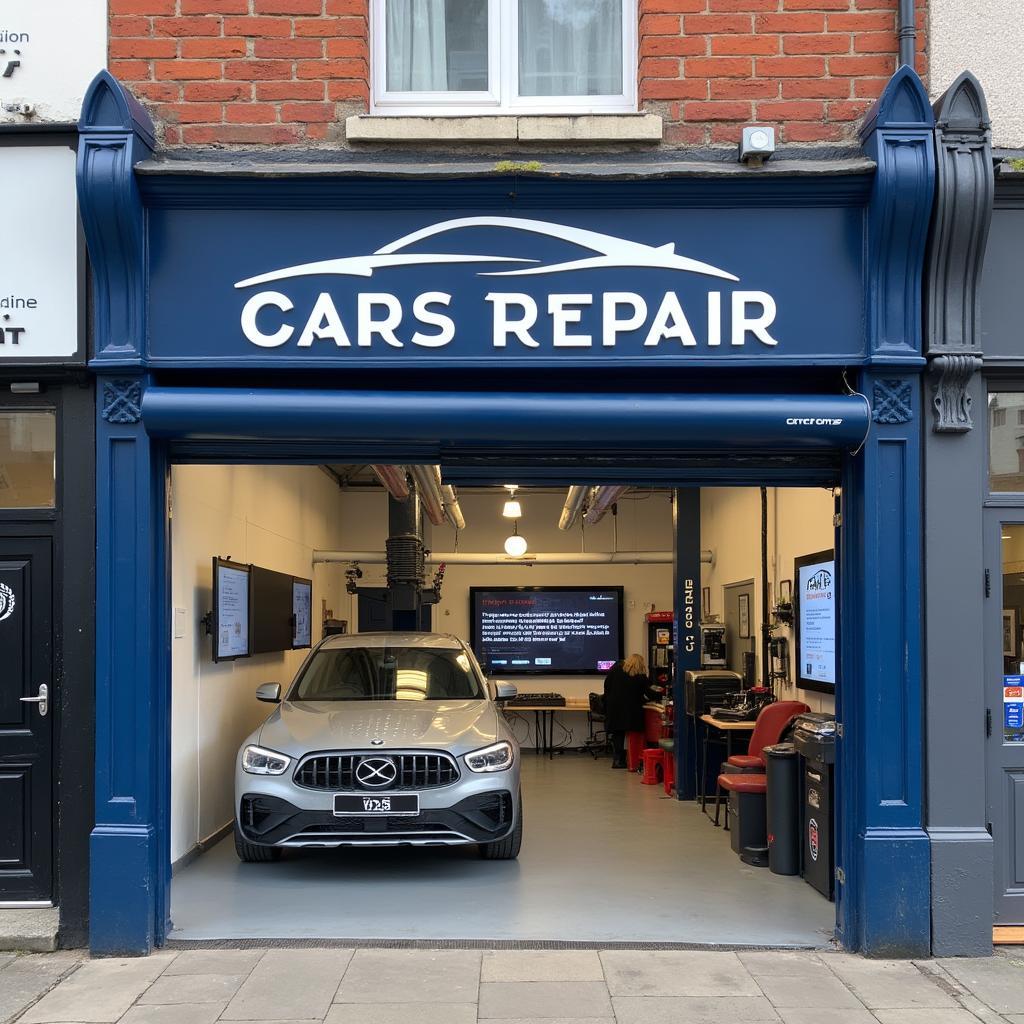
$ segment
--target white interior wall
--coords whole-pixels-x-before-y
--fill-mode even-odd
[[[234,757],[242,740],[265,718],[271,708],[255,700],[255,686],[271,680],[287,685],[306,651],[272,653],[215,665],[212,660],[212,640],[199,621],[212,607],[212,557],[218,555],[313,579],[313,643],[322,634],[321,599],[335,609],[342,602],[344,577],[337,566],[312,566],[312,549],[341,546],[340,513],[342,493],[331,479],[315,466],[175,466],[172,471],[172,581],[173,631],[172,650],[172,746],[171,855],[174,862],[232,819]]]
[[[753,617],[759,664],[761,608],[760,492],[758,487],[739,488],[702,488],[701,493],[701,548],[714,551],[714,565],[702,565],[702,585],[711,589],[711,613],[722,618],[724,613],[723,586],[750,579],[755,579]],[[771,593],[776,594],[779,580],[793,580],[793,562],[796,557],[834,547],[833,517],[834,503],[831,490],[823,488],[768,488],[768,559]],[[782,627],[778,634],[789,638],[791,670],[788,693],[780,692],[780,696],[801,700],[816,710],[833,712],[834,697],[792,686],[795,652],[792,628]]]

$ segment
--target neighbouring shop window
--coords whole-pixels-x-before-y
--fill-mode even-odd
[[[636,34],[637,0],[373,0],[374,106],[391,113],[450,114],[623,112],[635,110]]]
[[[1001,710],[1003,742],[1024,743],[1024,524],[1003,524],[1001,532],[1002,552],[1002,603],[1003,706]]]
[[[0,411],[0,509],[54,508],[55,504],[55,472],[56,420],[55,413],[48,411]]]
[[[990,392],[988,409],[989,423],[989,489],[993,492],[1024,492],[1024,391]]]

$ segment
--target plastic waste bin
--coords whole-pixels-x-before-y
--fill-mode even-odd
[[[800,778],[799,761],[794,743],[781,743],[767,746],[762,750],[766,763],[767,787],[767,831],[769,868],[774,873],[784,875],[798,875],[800,868]]]

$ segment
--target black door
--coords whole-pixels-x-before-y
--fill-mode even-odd
[[[54,696],[52,669],[52,554],[50,537],[0,537],[0,902],[51,900],[52,862],[52,746]]]

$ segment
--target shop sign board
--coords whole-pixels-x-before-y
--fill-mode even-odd
[[[4,230],[7,243],[0,248],[0,363],[66,361],[75,358],[79,350],[79,250],[75,179],[75,153],[70,147],[58,145],[0,147],[0,190],[6,198],[4,206]]]
[[[5,0],[0,6],[0,123],[30,125],[46,122],[74,124],[78,120],[85,91],[95,74],[106,65],[107,7],[105,0]]]
[[[387,366],[495,365],[525,367],[544,365],[806,363],[813,355],[835,363],[857,361],[865,353],[862,287],[862,209],[837,207],[810,210],[740,209],[539,210],[508,213],[405,210],[222,210],[156,209],[149,211],[152,254],[149,359],[156,364],[191,360],[220,364]]]

